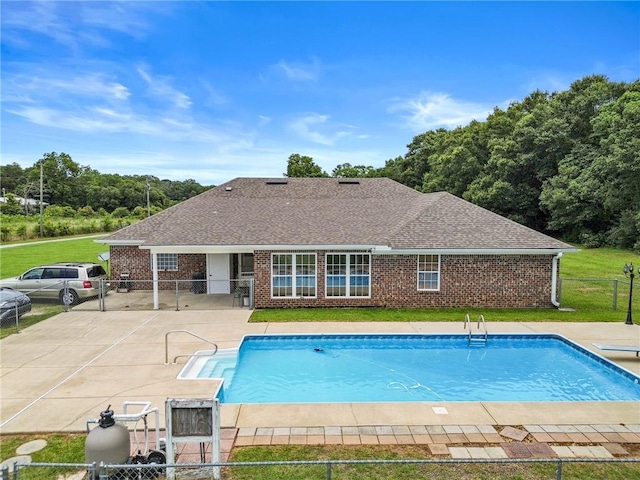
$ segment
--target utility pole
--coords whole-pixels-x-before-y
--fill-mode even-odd
[[[40,206],[39,204],[40,209],[39,230],[41,239],[43,236],[43,163],[41,158],[40,163]],[[26,199],[25,197],[25,201],[26,203]]]
[[[150,185],[149,178],[147,175],[145,191],[146,193],[146,197],[147,207],[148,217],[150,217]]]

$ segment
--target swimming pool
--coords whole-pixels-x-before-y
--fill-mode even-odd
[[[640,401],[640,377],[558,335],[519,335],[497,334],[489,336],[486,344],[469,344],[467,335],[250,335],[245,337],[239,349],[215,355],[197,366],[197,378],[224,378],[223,386],[218,395],[222,403],[324,403],[347,402],[492,401],[526,402],[567,401]],[[183,371],[193,371],[195,366],[188,363]]]

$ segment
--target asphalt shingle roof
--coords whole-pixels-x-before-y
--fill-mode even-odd
[[[386,178],[354,179],[316,178],[237,178],[183,202],[145,220],[116,232],[105,239],[106,243],[141,242],[147,246],[270,245],[292,246],[301,245],[369,245],[386,246],[396,249],[539,249],[566,250],[571,246],[502,217],[445,192],[424,194]]]

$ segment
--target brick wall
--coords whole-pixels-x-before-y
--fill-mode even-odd
[[[371,298],[325,298],[325,251],[317,251],[317,298],[271,298],[270,283],[271,251],[258,251],[254,257],[255,285],[255,308],[318,307],[362,306],[391,307],[550,307],[552,256],[507,255],[501,256],[485,255],[441,255],[440,291],[417,291],[417,255],[371,255]]]
[[[122,272],[128,272],[134,289],[143,290],[151,290],[153,277],[151,261],[151,254],[148,250],[140,249],[134,246],[117,246],[111,245],[110,250],[111,274],[112,282],[117,282]],[[191,288],[191,281],[193,273],[206,273],[206,254],[178,254],[178,271],[158,271],[159,289],[168,290],[175,290],[175,280],[181,280],[178,284],[179,290],[187,290]]]
[[[441,255],[440,291],[417,291],[417,255],[371,255],[371,298],[325,298],[325,251],[317,251],[317,298],[271,298],[271,251],[257,251],[254,256],[255,308],[374,306],[383,307],[551,307],[551,286],[552,256],[542,255],[531,256],[527,255]],[[128,271],[136,289],[152,289],[151,255],[149,251],[130,246],[111,246],[111,276],[114,281],[118,280],[120,273]],[[179,271],[159,272],[159,280],[185,280],[179,284],[181,289],[189,289],[193,272],[206,272],[206,254],[179,254],[178,259]],[[175,289],[175,282],[160,282],[160,289]]]

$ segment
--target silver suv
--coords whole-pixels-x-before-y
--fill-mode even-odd
[[[98,296],[101,284],[103,288],[103,294],[106,294],[108,285],[106,281],[108,277],[106,272],[100,264],[90,263],[58,263],[49,265],[34,267],[18,277],[1,280],[0,287],[9,287],[29,295],[33,299],[40,298],[57,299],[63,304],[75,304],[84,299]],[[99,280],[105,280],[102,284]]]

